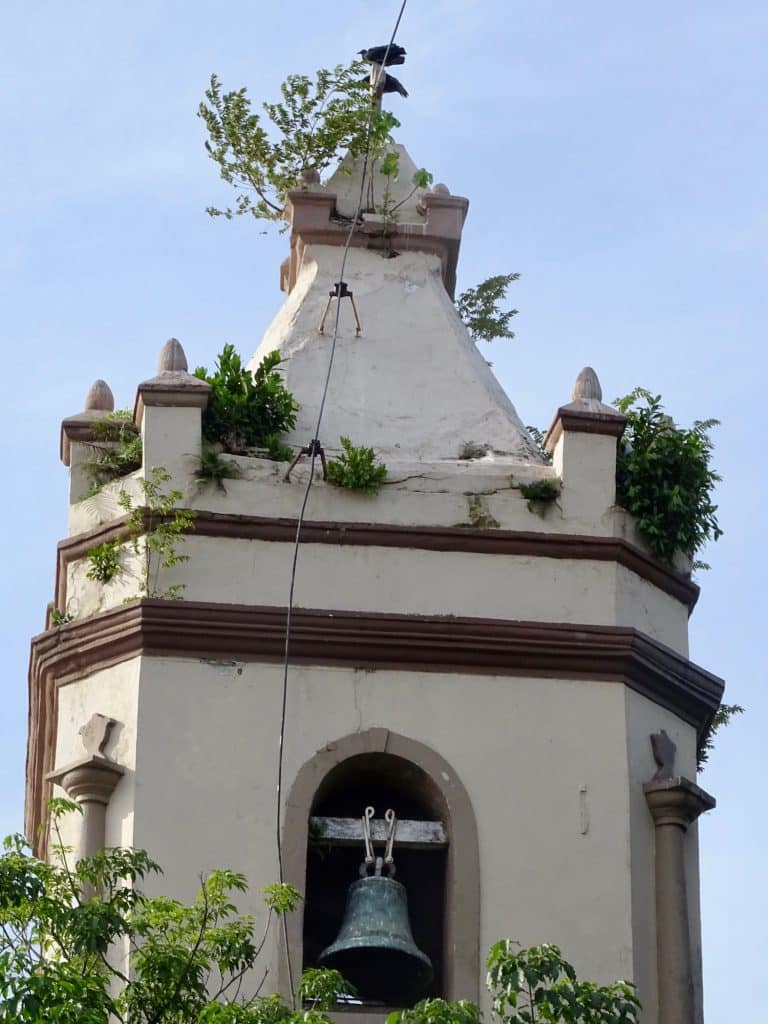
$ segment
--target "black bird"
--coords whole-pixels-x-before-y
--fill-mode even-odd
[[[376,96],[380,99],[383,94],[397,92],[404,97],[408,97],[408,92],[399,80],[388,73],[384,72],[379,79],[376,88]],[[369,84],[370,80],[366,77],[360,80],[362,83]]]
[[[389,53],[387,46],[378,46],[358,51],[363,60],[370,63],[381,64],[387,66],[404,64],[406,52],[405,48],[396,44],[392,44],[389,48]]]

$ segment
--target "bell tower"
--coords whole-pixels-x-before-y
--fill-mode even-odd
[[[594,370],[579,372],[571,400],[558,406],[545,442],[553,461],[545,461],[461,321],[452,302],[461,237],[469,203],[443,185],[410,191],[411,157],[399,146],[400,179],[389,199],[397,218],[368,213],[350,230],[362,168],[352,159],[324,185],[309,181],[287,197],[290,252],[279,273],[286,299],[250,364],[279,349],[284,377],[301,408],[287,440],[298,456],[293,468],[255,456],[229,456],[240,471],[223,489],[200,487],[196,476],[209,386],[191,375],[180,343],[164,346],[156,375],[138,385],[134,413],[144,446],[142,467],[85,499],[84,461],[114,403],[104,382],[89,391],[85,411],[63,420],[60,449],[71,479],[68,534],[57,549],[56,615],[31,645],[27,833],[35,836],[51,792],[68,792],[89,810],[68,838],[83,850],[120,844],[144,847],[164,866],[163,892],[188,899],[201,872],[225,865],[245,874],[254,888],[241,909],[259,914],[258,888],[282,876],[305,895],[303,906],[270,935],[268,984],[286,989],[304,967],[342,957],[358,975],[361,1005],[339,1007],[339,1019],[374,1021],[421,993],[484,1001],[484,957],[492,942],[510,935],[525,945],[556,942],[584,978],[635,981],[647,1024],[700,1020],[701,994],[696,817],[714,803],[696,784],[696,755],[722,695],[722,682],[688,658],[687,622],[699,593],[687,570],[658,563],[615,498],[616,447],[625,419],[605,402]],[[183,532],[185,560],[162,570],[162,584],[136,599],[131,527],[119,491],[139,506],[158,467],[196,518]],[[339,453],[342,436],[375,449],[388,468],[379,494],[363,495],[323,481],[315,441],[328,459]],[[382,968],[366,975],[365,955],[407,944],[416,975],[404,988],[380,984]],[[120,546],[125,572],[103,583],[89,574],[92,550],[113,540]],[[554,500],[541,507],[522,494],[521,486],[548,481]],[[288,602],[301,515],[285,670]],[[388,882],[407,893],[408,912],[398,910]],[[353,894],[367,857],[365,905]],[[386,941],[371,941],[374,908]],[[314,434],[333,357],[319,437]],[[368,930],[357,960],[352,939]]]

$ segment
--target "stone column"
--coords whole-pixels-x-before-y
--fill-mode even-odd
[[[105,847],[106,811],[111,795],[124,772],[121,766],[110,760],[98,755],[93,755],[88,758],[71,764],[48,774],[47,778],[65,790],[68,796],[83,808],[79,845],[78,843],[77,860],[92,856]]]
[[[696,1024],[693,975],[685,866],[685,833],[688,827],[703,812],[714,808],[715,799],[686,778],[676,777],[652,780],[644,786],[645,797],[655,823],[655,873],[658,997],[658,1024]]]

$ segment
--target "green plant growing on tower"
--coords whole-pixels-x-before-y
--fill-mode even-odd
[[[697,770],[701,771],[709,761],[710,757],[715,745],[715,738],[719,730],[728,726],[734,717],[744,713],[744,708],[737,704],[730,704],[722,703],[715,714],[711,725],[698,754],[697,763]]]
[[[670,564],[677,553],[693,557],[709,539],[717,540],[722,534],[716,516],[717,508],[712,499],[714,488],[721,478],[711,467],[713,445],[709,435],[710,429],[718,424],[717,420],[696,421],[691,428],[678,427],[664,412],[660,397],[642,388],[637,388],[614,403],[627,418],[627,427],[618,447],[616,483],[618,504],[635,516],[638,528],[656,557]]]
[[[557,500],[561,492],[561,483],[559,479],[545,478],[517,485],[522,497],[526,499],[528,510],[541,516],[545,515],[548,510]]]
[[[105,584],[124,572],[121,560],[123,544],[118,540],[109,540],[89,550],[87,554],[90,566],[86,573],[87,579]]]
[[[203,367],[195,369],[195,376],[211,384],[211,395],[203,416],[202,430],[204,440],[212,445],[220,444],[227,452],[242,454],[253,448],[262,448],[269,458],[279,461],[289,461],[292,456],[291,449],[280,441],[280,435],[294,426],[298,404],[286,387],[277,368],[282,360],[278,350],[267,354],[253,373],[243,366],[241,358],[232,344],[225,344],[212,374]]]
[[[223,458],[217,446],[210,442],[204,441],[201,447],[200,461],[194,475],[202,487],[207,483],[214,483],[216,488],[226,493],[224,481],[241,478],[240,467],[230,459]]]
[[[338,457],[327,462],[327,478],[330,483],[336,486],[356,491],[363,494],[372,495],[378,492],[387,475],[387,466],[378,461],[373,448],[353,445],[348,437],[340,437],[342,450]]]
[[[254,112],[246,88],[224,92],[217,76],[213,74],[198,112],[207,130],[206,150],[219,169],[220,177],[236,190],[234,207],[206,209],[211,216],[231,217],[242,215],[274,221],[281,221],[288,191],[300,186],[302,175],[311,172],[319,175],[348,151],[354,158],[368,149],[374,159],[392,142],[391,132],[400,125],[395,116],[375,105],[366,76],[370,68],[360,60],[349,65],[317,70],[314,79],[304,75],[289,75],[281,86],[281,100],[275,103],[263,102],[260,113]]]
[[[125,476],[142,467],[142,440],[140,432],[133,421],[132,413],[128,410],[118,410],[101,419],[97,420],[92,424],[92,430],[96,443],[90,445],[92,455],[83,465],[83,471],[91,481],[91,488],[84,497],[92,496],[100,491],[105,484]]]
[[[509,285],[520,278],[518,273],[491,276],[478,285],[461,293],[456,300],[456,308],[474,341],[491,341],[497,338],[513,338],[515,333],[509,330],[510,319],[518,313],[516,309],[502,310],[500,304],[504,300]]]
[[[172,600],[179,599],[186,584],[175,584],[164,588],[159,585],[161,572],[189,560],[189,556],[178,552],[178,546],[186,540],[184,534],[194,528],[196,511],[177,507],[183,496],[179,490],[165,491],[162,486],[171,479],[164,467],[152,467],[148,477],[138,480],[144,501],[140,505],[124,490],[119,491],[118,502],[126,512],[130,544],[135,554],[140,557],[139,596]]]

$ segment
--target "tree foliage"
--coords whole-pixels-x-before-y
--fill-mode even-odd
[[[480,284],[461,293],[456,300],[457,311],[475,341],[489,341],[499,338],[514,338],[514,332],[509,331],[509,324],[512,317],[518,313],[517,309],[501,310],[500,303],[504,300],[509,285],[520,278],[518,273],[492,276]]]
[[[280,220],[288,191],[299,186],[301,172],[312,171],[321,173],[348,151],[354,158],[368,149],[377,156],[391,140],[391,131],[400,124],[393,115],[374,104],[367,78],[369,66],[357,60],[348,66],[338,65],[332,69],[319,69],[313,80],[305,75],[290,75],[281,86],[281,98],[277,103],[261,103],[263,114],[253,111],[246,88],[224,92],[217,76],[213,75],[198,112],[207,129],[206,151],[219,168],[220,177],[236,190],[235,207],[222,209],[209,207],[207,211],[212,216],[250,215],[258,219]]]
[[[260,928],[251,916],[238,914],[234,899],[248,890],[243,875],[227,870],[216,870],[203,879],[191,905],[163,896],[148,896],[141,887],[146,878],[161,869],[143,850],[109,849],[70,866],[67,852],[59,844],[52,864],[34,858],[22,836],[6,838],[0,862],[0,1024],[229,1024],[301,1024],[311,1012],[311,1024],[330,1024],[323,1012],[342,994],[352,992],[337,972],[315,971],[302,985],[302,994],[312,1009],[298,1013],[278,996],[261,996],[258,990],[265,974],[257,966],[273,917],[294,908],[301,896],[288,885],[271,885],[265,895],[266,909]],[[66,800],[51,801],[54,834],[59,835],[60,816],[79,807]]]
[[[575,969],[563,958],[558,946],[546,944],[525,949],[511,940],[502,940],[492,945],[487,963],[487,984],[492,997],[492,1018],[502,1024],[638,1024],[640,1005],[632,984],[622,981],[606,986],[577,979]],[[417,1004],[415,1008],[391,1014],[386,1024],[480,1024],[482,1016],[478,1007],[471,1002],[428,999]]]
[[[679,427],[664,413],[660,395],[654,395],[642,388],[637,388],[614,403],[627,418],[627,427],[619,445],[617,460],[617,502],[636,517],[638,527],[654,554],[661,560],[670,563],[678,551],[691,557],[710,539],[717,540],[722,534],[716,516],[717,507],[712,500],[713,491],[720,478],[711,467],[713,445],[708,431],[718,424],[717,420],[696,421],[690,429]]]
[[[253,373],[244,366],[233,345],[226,344],[218,358],[212,375],[203,366],[195,369],[195,376],[208,382],[212,389],[208,405],[203,416],[203,437],[208,442],[222,445],[227,452],[242,453],[250,448],[257,447],[266,449],[270,457],[282,460],[292,457],[290,449],[280,442],[280,434],[294,426],[298,404],[285,386],[283,379],[277,368],[282,359],[278,350],[267,354]]]

